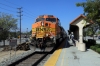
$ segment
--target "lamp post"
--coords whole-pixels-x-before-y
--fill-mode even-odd
[[[27,27],[26,34],[26,43],[28,40],[28,29]]]
[[[28,36],[28,27],[27,29],[27,38]]]

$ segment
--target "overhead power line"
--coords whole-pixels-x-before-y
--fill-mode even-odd
[[[30,16],[32,17],[35,16],[27,12],[24,13],[31,15]]]
[[[13,8],[15,9],[16,8],[11,6],[1,3],[0,4],[8,7]]]
[[[25,8],[26,10],[26,11],[23,11],[26,13],[30,15],[31,16],[35,16],[31,14],[33,13],[32,12]],[[7,0],[4,0],[7,2],[14,5],[19,6],[20,6],[20,5],[13,3]],[[28,12],[26,12],[27,10]]]
[[[19,5],[13,3],[7,0],[3,0],[9,3],[17,6],[18,8]]]
[[[0,7],[0,8],[11,12],[16,12],[8,9],[7,9]]]

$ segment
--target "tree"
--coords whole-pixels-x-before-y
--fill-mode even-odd
[[[97,34],[100,34],[100,32],[99,30]]]
[[[86,2],[78,3],[76,3],[76,6],[80,7],[79,6],[83,7],[86,18],[85,17],[86,22],[93,22],[92,27],[91,25],[91,29],[93,33],[92,35],[94,35],[98,28],[99,30],[100,28],[100,5],[99,7],[100,3],[100,0],[86,0]]]
[[[17,23],[16,25],[17,19],[13,18],[13,16],[8,14],[2,13],[0,13],[0,27],[4,28],[3,29],[2,33],[0,33],[0,39],[3,40],[4,44],[5,47],[5,41],[9,35],[10,30],[15,29],[13,28],[17,27]]]
[[[85,34],[85,36],[91,36],[92,35],[92,31],[91,28],[87,27],[89,28],[84,28],[87,30],[83,31],[83,34]]]

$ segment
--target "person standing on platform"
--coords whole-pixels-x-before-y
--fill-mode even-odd
[[[75,47],[75,45],[76,45],[73,33],[71,36],[72,41]]]

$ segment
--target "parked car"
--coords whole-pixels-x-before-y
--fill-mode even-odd
[[[100,36],[98,36],[98,39],[100,39]]]

